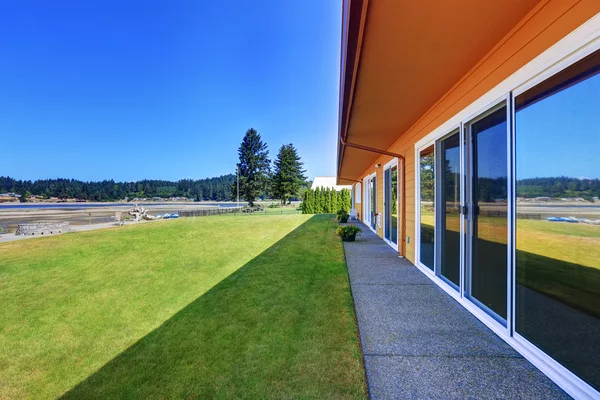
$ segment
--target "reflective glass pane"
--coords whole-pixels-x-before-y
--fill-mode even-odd
[[[507,303],[507,238],[508,232],[507,213],[507,124],[506,107],[503,107],[471,125],[472,155],[472,225],[471,238],[472,242],[471,279],[471,296],[502,318],[506,319]]]
[[[371,180],[371,197],[370,201],[371,207],[371,228],[376,229],[377,220],[376,216],[377,212],[376,201],[377,197],[376,190],[376,174]]]
[[[385,200],[385,238],[392,243],[397,244],[398,236],[398,221],[397,190],[397,166],[393,166],[385,170],[384,174]]]
[[[600,269],[600,150],[600,51],[590,56],[517,97],[516,102],[516,175],[517,182],[516,259],[516,331],[532,343],[600,391]]]
[[[385,216],[385,237],[387,240],[391,240],[391,229],[392,231],[391,222],[391,192],[390,194],[391,186],[391,172],[389,168],[384,171],[384,184],[385,204],[385,208],[384,212]]]
[[[391,230],[391,241],[396,244],[398,243],[398,186],[398,170],[396,165],[391,168]]]
[[[434,270],[434,189],[434,149],[433,146],[420,153],[420,262],[432,270]]]
[[[440,229],[441,235],[441,244],[440,248],[441,252],[440,274],[459,287],[460,275],[460,141],[459,132],[439,142],[440,143],[441,165],[437,175],[441,178],[441,196],[440,200],[442,216]]]

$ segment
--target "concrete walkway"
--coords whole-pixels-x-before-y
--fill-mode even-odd
[[[407,260],[399,258],[397,253],[363,224],[363,233],[354,243],[344,243],[346,257],[355,305],[370,394],[372,399],[566,399],[568,395],[430,280]]]

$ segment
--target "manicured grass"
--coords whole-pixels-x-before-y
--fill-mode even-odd
[[[189,218],[0,244],[0,398],[51,398],[66,394],[66,398],[251,398],[365,398],[365,382],[341,241],[335,235],[335,220],[329,216],[286,215],[265,217],[227,216]]]

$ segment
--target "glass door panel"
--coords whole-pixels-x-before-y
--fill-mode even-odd
[[[439,239],[440,269],[440,275],[457,287],[460,287],[461,243],[461,220],[460,185],[461,181],[460,156],[460,133],[458,132],[439,142],[440,163],[438,169],[440,184],[438,209],[441,214],[439,229],[440,235]]]
[[[516,97],[515,101],[516,177],[516,245],[515,328],[516,332],[584,380],[596,390],[600,389],[600,276],[600,51],[596,51],[575,64]]]
[[[393,165],[391,169],[391,210],[390,215],[391,237],[391,242],[397,245],[398,243],[398,169],[397,165]]]
[[[508,186],[507,173],[508,169],[507,156],[507,111],[505,105],[471,124],[469,131],[469,158],[470,184],[467,188],[469,203],[469,231],[467,256],[470,260],[469,265],[469,296],[496,318],[504,322],[507,317],[507,286],[508,266],[507,245],[508,229],[507,210]]]
[[[421,263],[430,269],[434,271],[434,258],[435,250],[434,245],[435,217],[434,196],[435,192],[434,173],[434,145],[420,152],[420,200],[420,250],[419,259]]]
[[[398,215],[397,182],[398,178],[397,167],[398,166],[394,165],[384,170],[384,224],[385,230],[384,234],[385,240],[394,246],[397,246],[398,234]]]
[[[372,229],[376,231],[376,215],[377,211],[376,202],[377,197],[376,194],[376,175],[370,179],[370,224]]]
[[[390,168],[384,170],[384,237],[388,243],[391,239],[391,226],[390,222],[391,212],[391,198],[390,191],[391,181],[391,177]]]

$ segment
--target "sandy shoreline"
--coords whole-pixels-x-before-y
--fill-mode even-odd
[[[46,208],[42,207],[38,208],[4,208],[0,209],[0,224],[3,234],[11,233],[15,231],[18,224],[45,222],[69,222],[72,226],[85,225],[93,225],[110,223],[113,217],[117,211],[126,211],[134,205],[132,204],[112,203],[112,206],[105,203],[82,203],[83,208]],[[201,201],[196,203],[158,203],[145,206],[149,210],[149,214],[153,215],[169,213],[176,213],[180,211],[203,209],[213,209],[218,207],[215,202],[202,203]],[[91,204],[102,204],[107,206],[97,207],[84,207]],[[219,204],[235,204],[237,203],[225,202]]]

